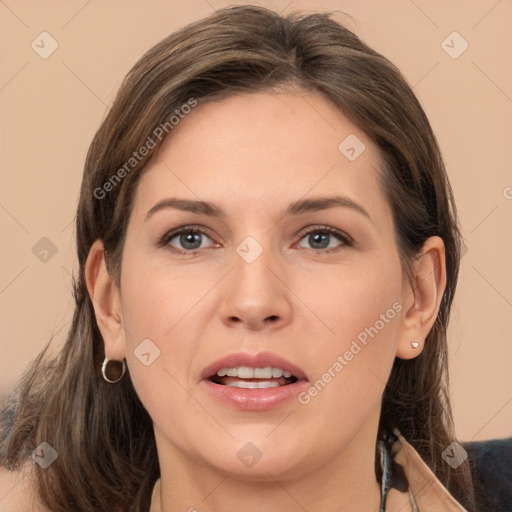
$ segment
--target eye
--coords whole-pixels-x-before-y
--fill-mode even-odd
[[[204,229],[197,227],[182,227],[167,233],[163,236],[159,243],[159,246],[169,246],[171,250],[175,250],[178,252],[184,252],[193,253],[199,250],[207,248],[204,244],[206,239],[211,240]]]
[[[309,244],[308,249],[325,252],[331,252],[331,250],[341,249],[343,247],[351,247],[353,244],[353,240],[348,235],[341,231],[330,227],[325,226],[323,227],[317,227],[308,231],[302,236],[301,241],[304,241]]]
[[[206,230],[199,227],[184,226],[167,233],[162,237],[158,244],[161,247],[167,247],[176,252],[193,254],[201,250],[212,246],[207,244],[207,240],[213,241],[208,235]],[[346,247],[351,247],[354,242],[350,236],[339,230],[326,226],[311,228],[301,236],[301,242],[305,241],[310,246],[305,248],[315,251],[328,252]],[[213,246],[219,246],[219,244],[213,243]]]

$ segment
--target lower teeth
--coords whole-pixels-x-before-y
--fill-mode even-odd
[[[250,389],[259,389],[277,387],[280,385],[277,381],[262,381],[258,382],[254,381],[247,381],[239,380],[241,381],[227,383],[226,386]]]

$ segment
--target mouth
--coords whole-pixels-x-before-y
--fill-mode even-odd
[[[209,381],[220,385],[239,388],[250,389],[265,389],[289,385],[297,381],[299,379],[290,372],[278,367],[258,367],[241,366],[237,367],[226,367],[222,368],[216,373],[208,378]]]
[[[297,396],[308,384],[308,379],[304,371],[287,360],[269,352],[264,352],[258,354],[238,353],[230,355],[213,363],[202,371],[201,380],[205,390],[215,399],[226,405],[240,409],[259,411],[270,409],[276,407]]]

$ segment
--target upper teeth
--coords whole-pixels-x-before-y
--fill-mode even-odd
[[[226,376],[233,377],[237,377],[243,379],[261,378],[262,379],[278,378],[282,377],[289,378],[293,375],[290,372],[282,370],[281,368],[268,367],[262,368],[256,368],[244,366],[238,366],[240,367],[224,368],[220,369],[216,374],[220,377]]]

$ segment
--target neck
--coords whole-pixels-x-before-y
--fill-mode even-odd
[[[180,511],[199,512],[206,509],[212,512],[238,512],[242,510],[249,512],[257,512],[264,510],[270,512],[286,510],[290,512],[335,512],[361,510],[378,512],[381,498],[380,484],[376,480],[374,461],[375,457],[375,439],[360,435],[355,437],[343,451],[334,456],[319,468],[312,471],[305,470],[301,475],[294,478],[287,478],[286,474],[274,475],[267,472],[252,480],[237,478],[236,474],[227,474],[218,469],[198,463],[178,451],[167,450],[167,456],[163,457],[159,449],[161,477],[154,490],[152,504],[150,512],[175,512]],[[157,444],[162,445],[161,432],[156,432]]]

